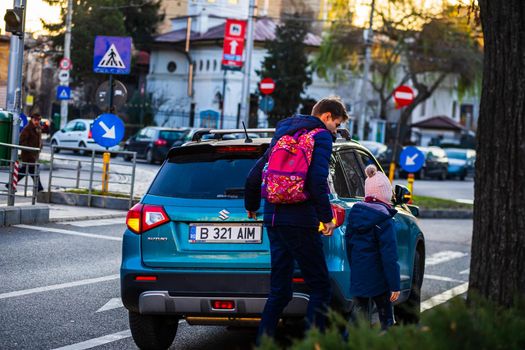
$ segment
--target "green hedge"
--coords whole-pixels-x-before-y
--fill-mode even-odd
[[[322,335],[315,329],[308,332],[303,339],[295,340],[290,348],[297,350],[358,349],[441,350],[455,350],[512,349],[521,350],[525,349],[525,301],[516,302],[513,309],[504,309],[483,301],[467,304],[460,296],[447,304],[430,310],[422,314],[420,325],[398,326],[393,327],[387,332],[380,332],[378,328],[370,328],[365,322],[361,322],[356,326],[349,327],[340,316],[331,313],[330,317],[332,326]],[[281,345],[269,339],[264,339],[259,349],[264,350],[270,350],[283,349]],[[343,341],[341,334],[341,327],[347,327],[349,334],[348,342]]]

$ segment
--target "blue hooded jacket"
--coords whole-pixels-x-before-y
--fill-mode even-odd
[[[311,197],[304,202],[293,204],[273,204],[265,201],[264,208],[264,226],[292,226],[314,228],[319,228],[319,222],[329,222],[333,219],[329,198],[329,190],[327,181],[329,170],[329,163],[332,150],[333,136],[327,129],[327,132],[319,132],[314,136],[315,144],[306,180],[305,188]],[[257,162],[251,170],[246,180],[245,187],[245,208],[250,211],[256,211],[260,208],[261,196],[262,170],[267,162],[271,149],[280,138],[285,135],[292,135],[297,131],[302,129],[311,130],[318,128],[326,129],[324,123],[317,117],[306,115],[295,115],[279,122],[270,146],[264,155]]]
[[[374,297],[390,291],[400,291],[400,271],[398,263],[397,242],[394,222],[392,218],[397,211],[382,204],[359,202],[352,207],[348,216],[346,234],[348,260],[350,265],[351,273],[351,282],[350,291],[351,295],[361,297]]]

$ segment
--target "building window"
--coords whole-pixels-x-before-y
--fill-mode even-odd
[[[216,71],[217,69],[217,60],[214,59],[213,62],[213,70]]]
[[[199,60],[199,71],[202,71],[203,67],[203,61],[201,60]]]
[[[210,67],[210,62],[208,59],[206,62],[206,71],[209,71]]]
[[[172,73],[176,71],[177,67],[176,63],[174,61],[170,61],[167,66],[167,68],[168,72]]]
[[[452,119],[454,119],[455,121],[456,117],[457,101],[453,101],[452,110]]]
[[[420,116],[423,117],[426,115],[426,100],[421,103],[421,109]]]

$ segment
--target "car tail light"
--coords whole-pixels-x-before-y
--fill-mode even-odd
[[[293,279],[292,277],[292,282],[295,283],[305,283],[305,282],[304,278],[298,277],[294,277]]]
[[[92,139],[92,130],[90,129],[88,133],[88,139]]]
[[[235,302],[230,300],[212,300],[211,304],[213,309],[227,310],[231,310],[235,309]]]
[[[222,146],[216,148],[216,152],[219,153],[226,153],[245,152],[257,152],[260,148],[256,146]]]
[[[135,281],[153,282],[158,280],[156,276],[142,275],[141,276],[137,276],[135,277]]]
[[[131,208],[128,212],[126,219],[126,224],[130,230],[135,233],[140,234],[155,227],[159,226],[167,222],[169,222],[169,218],[162,206],[150,205],[146,205],[138,203]]]
[[[163,139],[159,139],[154,142],[155,147],[156,146],[160,146],[158,147],[165,146],[168,144],[167,140]]]

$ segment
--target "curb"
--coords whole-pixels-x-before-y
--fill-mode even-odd
[[[48,201],[49,192],[41,191],[38,195],[37,200],[41,203],[50,203],[81,207],[89,207],[88,202],[89,195],[84,194],[71,193],[63,192],[51,192],[50,200]],[[128,211],[130,207],[129,203],[129,199],[106,196],[92,195],[91,198],[91,207],[96,208],[120,210]],[[132,204],[133,205],[139,201],[139,199],[133,199]]]
[[[104,214],[100,215],[85,216],[71,217],[67,217],[59,218],[61,217],[50,218],[49,221],[50,223],[65,222],[77,221],[96,220],[106,219],[121,218],[126,218],[126,214]]]
[[[448,219],[473,219],[473,210],[451,210],[447,209],[439,210],[432,210],[420,208],[420,214],[417,218]]]
[[[20,205],[18,206],[9,206],[0,208],[0,227],[3,227],[21,224],[43,224],[49,222],[49,218],[50,210],[47,205]]]

